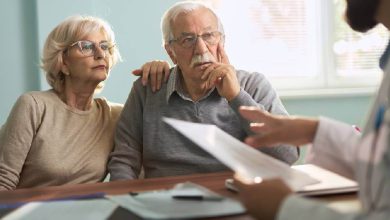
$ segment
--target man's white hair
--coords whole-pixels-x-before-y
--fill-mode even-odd
[[[170,43],[168,42],[173,39],[172,27],[171,26],[172,23],[180,13],[188,13],[200,8],[205,8],[209,10],[216,18],[218,23],[218,31],[220,31],[223,35],[224,33],[224,29],[219,17],[217,15],[212,7],[208,5],[203,2],[197,1],[182,1],[176,3],[165,12],[162,18],[161,23],[161,28],[163,37],[162,42],[163,40],[163,46]]]

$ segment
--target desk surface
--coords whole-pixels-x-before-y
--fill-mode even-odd
[[[120,181],[104,183],[89,184],[71,185],[52,187],[25,189],[21,189],[13,191],[0,191],[0,204],[8,204],[10,203],[36,201],[59,198],[78,195],[89,194],[99,192],[103,192],[107,194],[119,194],[131,192],[136,192],[160,189],[167,189],[172,187],[176,184],[181,182],[190,181],[204,186],[222,195],[233,198],[237,198],[236,194],[226,189],[224,185],[225,179],[232,178],[233,172],[219,172],[221,173],[199,174],[182,176],[135,180],[127,181]],[[333,208],[343,211],[351,211],[359,208],[359,203],[356,194],[354,193],[349,194],[326,196],[317,197],[315,198],[324,201],[325,201]],[[237,216],[233,216],[221,218],[211,218],[214,219],[253,219],[247,215],[239,215]]]

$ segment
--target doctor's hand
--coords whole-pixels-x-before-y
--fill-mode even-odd
[[[239,177],[235,175],[235,179],[234,183],[238,190],[240,200],[244,205],[247,209],[248,213],[257,219],[275,219],[280,208],[284,200],[291,194],[292,194],[292,190],[280,179],[276,179],[264,180],[260,183],[247,184],[241,181]]]
[[[160,89],[164,78],[164,82],[167,82],[170,72],[170,67],[169,63],[165,61],[156,60],[154,61],[148,62],[143,65],[140,69],[133,70],[132,72],[133,74],[138,76],[142,76],[142,83],[145,87],[147,84],[150,77],[150,84],[153,92],[154,92]]]
[[[225,98],[229,101],[233,100],[238,94],[240,90],[240,85],[238,81],[235,69],[230,63],[226,53],[221,42],[220,44],[219,42],[217,52],[217,62],[212,63],[206,67],[202,76],[201,75],[201,79],[206,80],[208,89],[215,86],[221,96]]]
[[[279,144],[289,144],[298,146],[312,142],[316,133],[318,125],[318,120],[314,119],[284,116],[274,115],[255,107],[247,107],[243,106],[238,110],[243,117],[251,122],[250,129],[257,134],[247,137],[245,140],[246,143],[254,147],[269,146]]]

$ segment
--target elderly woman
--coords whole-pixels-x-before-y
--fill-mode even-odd
[[[122,105],[109,102],[103,98],[94,98],[94,94],[103,88],[103,82],[107,79],[111,69],[121,57],[115,45],[115,36],[109,24],[101,19],[94,17],[73,16],[60,23],[49,35],[43,48],[42,68],[46,74],[46,78],[52,89],[47,91],[31,92],[22,95],[17,101],[0,133],[0,190],[9,190],[21,188],[70,184],[91,183],[102,181],[107,174],[106,167],[108,156],[113,148],[113,135],[118,117],[122,109]],[[144,76],[150,73],[149,69],[160,69],[158,75],[163,72],[160,67],[166,65],[165,61],[145,64],[148,69],[143,71]]]

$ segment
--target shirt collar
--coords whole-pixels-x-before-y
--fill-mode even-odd
[[[167,85],[166,101],[168,102],[170,97],[174,92],[178,90],[177,87],[177,85],[180,85],[180,80],[179,73],[180,75],[180,70],[177,65],[176,65],[173,69],[170,75],[168,80]]]
[[[168,102],[173,93],[176,92],[182,99],[191,101],[192,102],[193,102],[191,98],[185,93],[183,87],[181,83],[180,75],[182,74],[180,68],[176,65],[173,69],[170,75],[168,80],[167,85],[166,101]],[[202,100],[210,95],[215,89],[215,88],[211,90],[201,99],[198,101]]]

